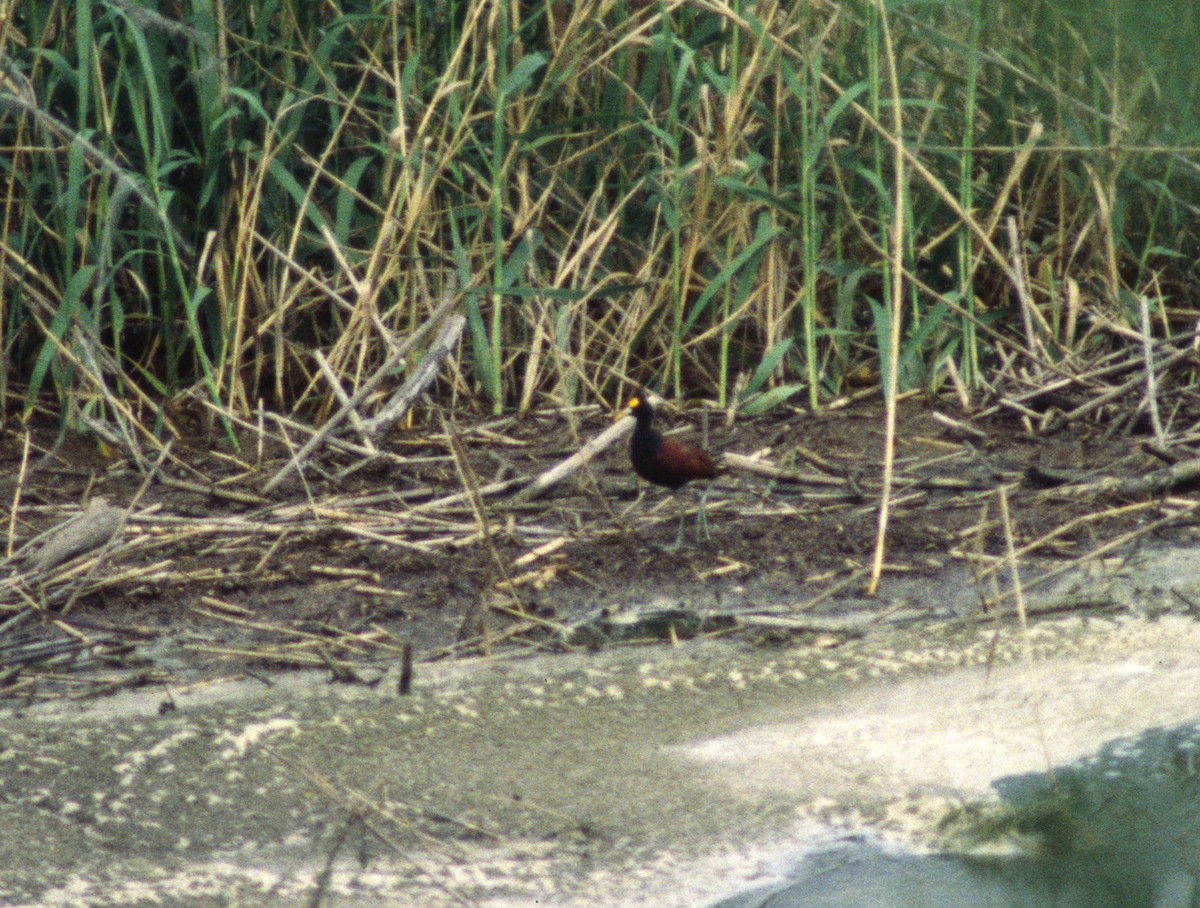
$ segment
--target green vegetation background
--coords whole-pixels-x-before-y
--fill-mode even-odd
[[[0,19],[4,227],[0,261],[4,414],[48,411],[68,424],[129,420],[159,428],[180,395],[198,394],[223,411],[324,410],[334,398],[313,357],[319,350],[349,392],[457,286],[468,322],[463,351],[439,390],[488,410],[611,400],[633,382],[759,411],[789,397],[813,406],[884,377],[894,331],[901,388],[986,387],[994,363],[1023,357],[1040,367],[1092,360],[1149,325],[1157,337],[1193,329],[1200,138],[1195,48],[1200,47],[1200,11],[1186,0],[1140,3],[1014,0],[911,3],[586,0],[407,2],[65,0],[8,4]]]

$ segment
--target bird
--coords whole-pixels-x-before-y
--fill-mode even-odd
[[[653,425],[654,409],[644,394],[632,396],[625,411],[637,419],[630,443],[630,459],[636,475],[649,482],[667,488],[675,493],[687,483],[696,480],[713,480],[717,475],[717,467],[712,455],[701,447],[662,435]],[[705,495],[701,494],[697,515],[697,524],[709,539],[705,507]],[[673,547],[678,548],[682,542],[685,514],[681,511],[679,530]]]

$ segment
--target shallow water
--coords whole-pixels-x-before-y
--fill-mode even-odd
[[[61,704],[0,717],[0,904],[79,904],[286,905],[308,902],[320,888],[324,905],[703,905],[753,887],[795,883],[786,905],[847,904],[902,905],[900,882],[982,899],[1019,892],[1108,897],[1084,871],[1094,859],[1148,885],[1163,908],[1187,904],[1200,836],[1182,824],[1164,841],[1154,826],[1172,804],[1190,816],[1192,749],[1184,729],[1200,718],[1200,624],[1182,614],[1160,614],[1194,581],[1189,553],[1170,552],[1136,570],[1063,579],[1058,590],[1105,600],[1107,613],[1075,612],[1036,621],[1029,631],[965,618],[877,621],[857,635],[819,634],[768,647],[737,639],[420,666],[413,696],[397,696],[395,668],[374,688],[329,685],[318,673],[293,675],[269,688],[257,682],[199,684],[173,691],[177,710],[159,715],[162,693],[128,694],[87,704]],[[1160,787],[1078,787],[1074,800],[1044,789],[1045,778],[1106,778],[1150,754],[1165,773]],[[971,595],[952,578],[930,600]],[[1022,825],[1031,816],[1056,820],[1033,836]],[[900,614],[896,600],[872,603],[878,616]],[[912,584],[904,607],[925,609]],[[1129,829],[1124,852],[1106,842]],[[1067,875],[1042,880],[1041,867]]]

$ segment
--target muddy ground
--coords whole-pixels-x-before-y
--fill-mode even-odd
[[[176,439],[153,483],[111,448],[75,435],[58,440],[51,425],[27,434],[10,423],[0,446],[0,500],[19,503],[6,540],[10,556],[0,568],[0,697],[16,704],[54,696],[89,696],[115,687],[251,674],[325,665],[344,680],[371,680],[371,666],[395,661],[408,641],[418,660],[523,647],[554,650],[597,643],[564,630],[606,610],[635,606],[766,609],[778,614],[837,614],[861,604],[875,537],[883,430],[882,411],[872,403],[814,415],[795,412],[725,423],[720,414],[662,411],[661,427],[717,451],[751,455],[789,475],[785,482],[739,469],[726,471],[707,495],[711,539],[696,538],[690,518],[688,544],[671,552],[679,509],[694,511],[694,495],[673,496],[638,482],[630,470],[624,438],[585,468],[535,501],[519,502],[510,494],[481,496],[487,536],[464,489],[543,472],[613,424],[599,409],[495,419],[454,415],[450,433],[432,416],[426,428],[392,433],[385,458],[326,452],[267,496],[263,487],[286,460],[283,443],[244,431],[237,451],[213,426]],[[996,490],[1006,486],[1017,546],[1035,543],[1038,558],[1077,558],[1126,532],[1142,542],[1192,533],[1193,502],[1182,487],[1156,498],[1099,490],[1100,478],[1141,476],[1163,467],[1139,438],[1092,422],[1040,437],[1005,415],[952,426],[944,402],[914,399],[901,406],[896,489],[887,560],[889,576],[924,574],[963,564],[975,575],[1005,550]],[[96,495],[121,509],[135,505],[119,536],[109,546],[38,574],[21,557],[23,543],[75,514]],[[61,639],[62,651],[35,649]]]

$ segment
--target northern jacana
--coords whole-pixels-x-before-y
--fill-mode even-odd
[[[648,482],[670,489],[674,493],[689,482],[697,480],[710,480],[716,477],[717,469],[713,457],[701,447],[663,435],[653,427],[654,410],[645,395],[637,395],[630,400],[627,409],[637,420],[630,444],[630,458],[636,474]],[[697,525],[702,528],[707,539],[708,533],[704,495],[701,494],[697,515]],[[675,547],[682,542],[685,515],[682,511]]]

